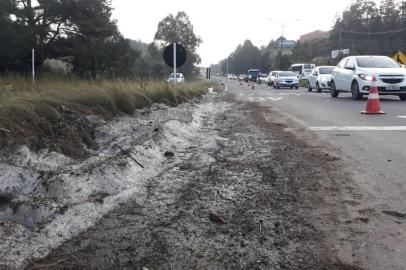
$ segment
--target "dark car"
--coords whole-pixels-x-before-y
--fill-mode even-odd
[[[246,82],[251,81],[256,82],[258,77],[261,73],[262,72],[258,69],[249,69],[248,72],[248,77],[246,78]]]

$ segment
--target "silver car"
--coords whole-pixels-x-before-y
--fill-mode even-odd
[[[299,85],[299,81],[298,76],[295,72],[289,71],[278,71],[276,75],[277,78],[275,82],[274,83],[273,87],[279,89],[282,87],[287,87],[293,89],[293,88],[298,89]]]

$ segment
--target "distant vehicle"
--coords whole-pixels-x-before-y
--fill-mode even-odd
[[[267,83],[267,76],[268,78],[267,74],[260,74],[257,78],[257,82],[258,84]]]
[[[331,86],[331,97],[338,97],[340,92],[351,92],[353,99],[358,100],[362,99],[363,95],[368,95],[373,76],[375,76],[378,89],[380,95],[397,95],[402,100],[406,100],[406,70],[402,68],[392,59],[386,56],[352,56],[342,59],[334,69],[332,73]]]
[[[228,79],[233,80],[237,80],[237,76],[233,74],[228,74],[227,77]]]
[[[246,82],[251,81],[256,82],[257,80],[257,78],[261,73],[259,69],[249,69],[248,72],[248,77],[246,78]]]
[[[244,81],[247,77],[248,76],[244,74],[240,74],[238,77],[239,82],[240,81]]]
[[[315,65],[313,64],[309,64],[303,63],[305,64],[294,64],[287,70],[295,72],[299,75],[299,79],[302,80],[307,80],[312,71],[315,67]]]
[[[182,73],[176,73],[176,82],[179,83],[183,83],[185,81],[184,77]],[[174,81],[174,73],[171,73],[168,78],[167,81],[169,83],[173,83]]]
[[[273,86],[278,77],[276,76],[278,76],[278,72],[281,72],[279,71],[275,70],[277,71],[271,71],[268,76],[267,81],[268,86]]]
[[[276,76],[277,78],[274,83],[273,87],[278,89],[282,87],[287,87],[298,89],[299,83],[298,76],[295,72],[289,71],[278,71]]]
[[[308,91],[313,91],[311,90],[316,88],[317,92],[321,92],[323,88],[324,89],[330,89],[330,81],[331,83],[332,72],[335,67],[336,66],[318,66],[313,69],[313,70],[311,74],[309,75],[308,80]]]

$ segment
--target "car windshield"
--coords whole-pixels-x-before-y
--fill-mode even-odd
[[[394,61],[388,57],[357,57],[356,60],[359,67],[364,68],[398,68],[399,66],[397,65],[395,61]]]
[[[289,72],[289,71],[287,72],[281,72],[279,73],[279,77],[296,77],[297,75],[297,74],[293,72]]]
[[[181,76],[180,72],[179,74],[178,72],[176,75],[176,78],[180,78]],[[172,72],[169,76],[169,78],[173,78],[174,76],[174,75]]]
[[[258,70],[251,70],[247,73],[250,75],[257,75],[261,72]]]
[[[311,69],[314,67],[310,64],[304,64],[303,68],[304,66],[304,69]]]
[[[319,73],[322,74],[332,74],[332,72],[334,68],[335,67],[322,67],[324,68],[319,68]]]

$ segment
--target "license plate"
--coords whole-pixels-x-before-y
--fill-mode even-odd
[[[388,90],[400,90],[400,86],[392,85],[388,86],[387,85],[385,89]]]

